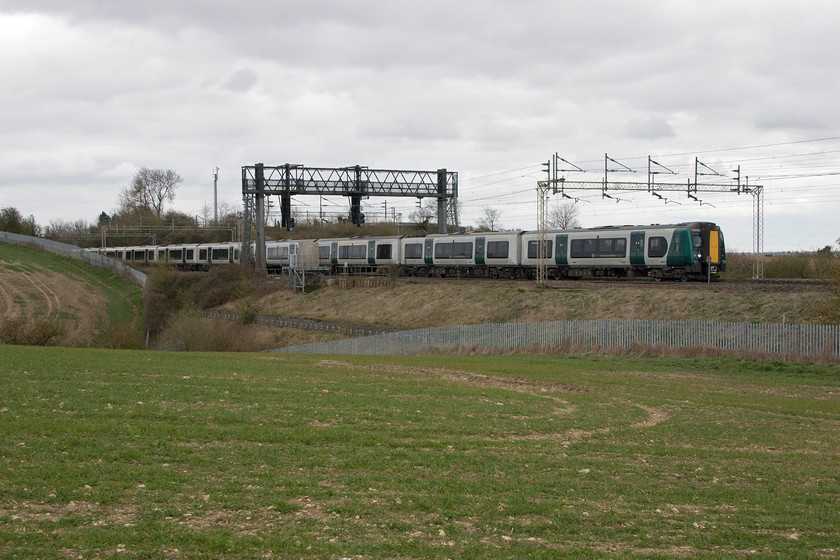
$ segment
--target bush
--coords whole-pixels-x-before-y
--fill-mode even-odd
[[[143,335],[134,328],[126,324],[112,326],[102,337],[98,346],[111,349],[141,349],[145,347],[145,342],[143,339]]]
[[[158,338],[157,348],[165,350],[229,352],[250,352],[264,350],[266,346],[256,332],[259,327],[255,325],[244,325],[239,322],[203,317],[191,311],[182,311],[173,317],[161,332]]]
[[[167,328],[168,324],[178,313],[215,308],[237,300],[243,300],[245,305],[244,322],[253,321],[253,312],[248,314],[257,299],[277,288],[267,280],[264,275],[254,273],[252,269],[242,266],[222,266],[213,268],[207,272],[179,272],[167,266],[153,268],[149,275],[145,297],[145,327],[155,337]]]
[[[763,258],[764,277],[770,279],[824,279],[831,278],[839,260],[831,254],[823,252],[795,252],[793,253],[768,255]],[[736,280],[752,278],[756,259],[752,254],[730,253],[727,256],[727,268],[725,274],[725,279]]]
[[[29,318],[25,316],[18,316],[0,320],[0,344],[39,346],[47,346],[56,342],[65,331],[56,317],[40,318]]]

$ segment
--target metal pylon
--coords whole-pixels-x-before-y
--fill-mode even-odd
[[[537,189],[538,193],[538,230],[539,234],[538,255],[537,278],[537,285],[545,285],[547,281],[546,242],[547,220],[547,200],[551,185],[551,181],[539,181]]]
[[[753,249],[756,259],[753,268],[753,279],[764,279],[764,207],[763,186],[752,187],[750,191],[753,197]]]

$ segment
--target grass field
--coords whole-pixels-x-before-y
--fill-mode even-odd
[[[840,367],[715,359],[696,360],[547,356],[386,358],[164,353],[0,346],[0,557],[7,558],[705,558],[837,558],[840,547]]]

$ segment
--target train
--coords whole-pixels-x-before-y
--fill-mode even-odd
[[[655,280],[719,280],[727,267],[723,231],[715,223],[698,221],[664,225],[633,226],[629,225],[546,231],[473,232],[417,236],[389,236],[266,241],[264,260],[268,273],[288,273],[299,256],[310,255],[306,268],[333,274],[383,274],[393,270],[405,275],[446,277],[536,278],[538,267],[543,266],[548,279],[611,278],[651,278]],[[101,248],[97,251],[114,259],[143,264],[168,263],[182,269],[206,270],[212,267],[239,263],[242,259],[242,243],[215,243]],[[253,261],[255,244],[250,242],[250,256]]]

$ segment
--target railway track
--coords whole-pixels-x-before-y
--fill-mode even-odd
[[[694,282],[656,281],[652,279],[601,279],[555,280],[546,281],[546,289],[580,289],[625,286],[631,286],[655,290],[683,290],[696,291],[709,287],[722,292],[738,292],[748,290],[790,291],[795,290],[826,290],[830,285],[826,281],[814,279],[789,279],[774,278],[770,279],[749,279],[727,280],[712,283]],[[408,284],[429,284],[453,282],[485,283],[489,285],[537,286],[533,279],[507,279],[467,278],[401,277],[396,281]]]

